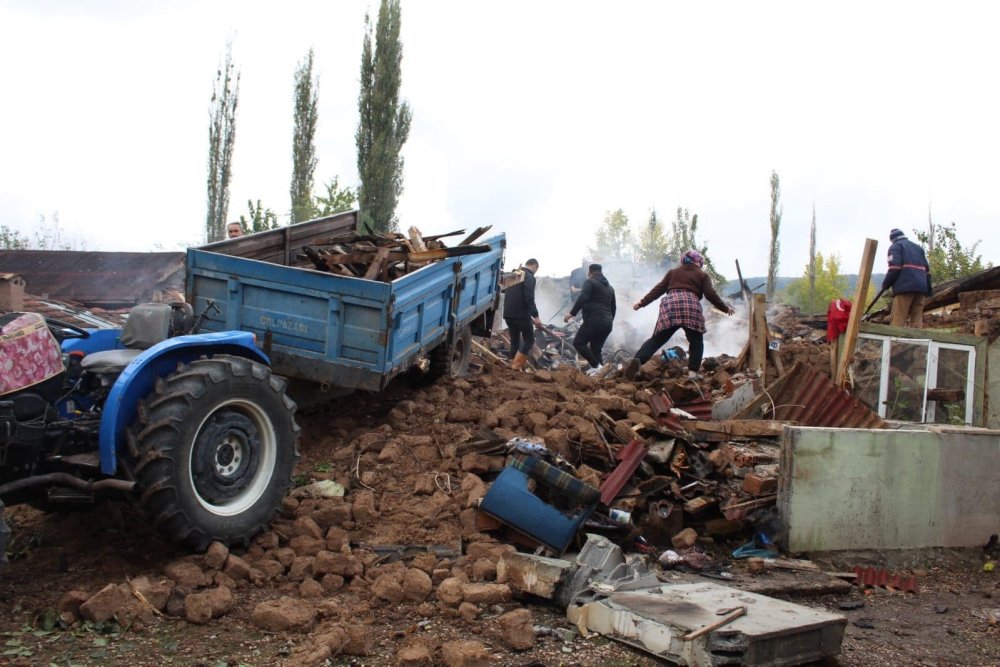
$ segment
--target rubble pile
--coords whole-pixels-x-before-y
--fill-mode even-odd
[[[675,419],[656,419],[656,396],[670,396],[677,407],[704,413],[716,379],[712,375],[700,385],[668,379],[669,363],[657,358],[642,369],[647,378],[636,383],[590,378],[572,367],[519,374],[496,362],[487,362],[478,376],[365,397],[351,411],[319,410],[304,417],[302,476],[268,531],[256,537],[247,549],[229,551],[217,543],[203,556],[188,556],[166,566],[161,574],[115,583],[100,591],[72,591],[65,607],[67,625],[94,618],[149,624],[166,614],[200,624],[229,613],[235,604],[254,598],[250,622],[264,630],[309,636],[300,646],[305,665],[338,654],[363,655],[377,630],[349,620],[441,616],[474,625],[493,618],[497,644],[519,651],[533,635],[511,629],[527,625],[524,615],[504,616],[521,608],[507,583],[498,579],[497,564],[519,542],[477,508],[509,460],[505,443],[518,437],[560,457],[576,475],[598,487],[619,464],[618,455],[641,436],[654,442],[631,476],[623,480],[619,500],[597,512],[585,530],[605,532],[615,540],[651,552],[710,544],[698,538],[737,530],[752,507],[767,504],[777,457],[772,437],[750,441],[702,434],[689,424],[674,433]],[[442,646],[432,643],[405,652],[442,652]]]

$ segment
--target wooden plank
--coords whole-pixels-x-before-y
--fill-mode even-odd
[[[767,341],[766,308],[766,296],[762,294],[754,294],[751,322],[750,355],[750,372],[758,372],[763,382],[766,370]]]
[[[839,357],[835,384],[843,389],[847,384],[848,369],[853,359],[859,331],[860,321],[863,315],[859,304],[864,303],[868,294],[875,255],[878,245],[877,241],[873,239],[866,239],[857,281],[853,304],[844,338],[844,344]]]
[[[768,350],[768,357],[776,369],[779,377],[785,374],[783,363],[781,360],[780,355],[778,350],[774,350],[769,347]]]
[[[388,261],[389,252],[388,248],[382,247],[377,250],[374,258],[363,277],[372,280],[377,279],[385,268]]]
[[[692,430],[710,433],[718,433],[736,437],[780,437],[784,427],[788,422],[769,420],[734,419],[722,421],[694,421]]]
[[[408,234],[411,245],[416,252],[423,252],[428,249],[420,231],[417,227],[411,226],[408,230]]]
[[[482,344],[477,341],[473,340],[472,343],[474,350],[493,361],[500,363],[505,363],[503,359],[502,359]]]
[[[928,401],[951,402],[958,402],[965,399],[965,393],[964,389],[933,388],[935,389],[928,389],[926,396]]]
[[[748,339],[745,343],[735,362],[735,366],[736,370],[744,370],[747,365],[750,347],[750,340]]]
[[[460,246],[464,246],[472,244],[475,240],[479,238],[484,234],[491,229],[492,225],[488,225],[486,226],[477,228],[458,244]]]

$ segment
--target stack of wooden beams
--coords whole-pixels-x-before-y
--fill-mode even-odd
[[[406,236],[400,233],[363,234],[356,232],[349,232],[328,238],[302,248],[302,254],[297,256],[302,266],[310,266],[317,270],[345,276],[388,282],[436,261],[447,258],[489,252],[490,245],[473,245],[475,241],[489,230],[490,226],[477,228],[454,247],[447,247],[442,239],[465,234],[465,229],[432,236],[423,236],[416,227],[410,227]]]

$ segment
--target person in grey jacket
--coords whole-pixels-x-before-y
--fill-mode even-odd
[[[603,274],[601,264],[589,264],[587,279],[584,283],[572,309],[563,319],[567,323],[578,313],[583,312],[583,322],[574,339],[573,344],[579,355],[585,359],[593,370],[602,367],[602,349],[613,328],[613,323],[616,311],[616,302],[614,289]]]

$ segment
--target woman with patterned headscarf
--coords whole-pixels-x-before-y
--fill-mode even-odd
[[[646,340],[626,366],[624,372],[626,378],[632,379],[642,365],[680,329],[684,329],[689,345],[688,377],[697,378],[704,351],[703,335],[706,330],[704,316],[701,305],[701,298],[706,298],[719,310],[731,316],[734,312],[733,308],[719,297],[712,285],[710,277],[703,269],[704,259],[700,252],[692,249],[685,252],[680,266],[667,272],[663,279],[638,302],[633,305],[634,311],[646,306],[662,295],[657,322],[652,336]]]

